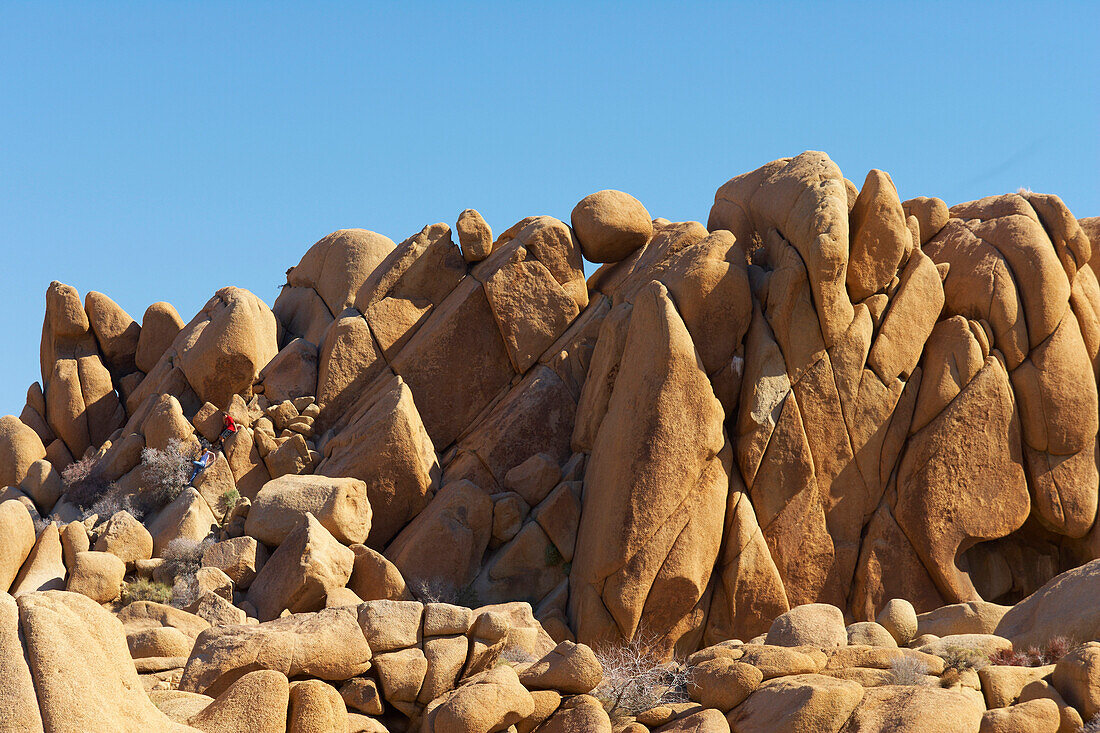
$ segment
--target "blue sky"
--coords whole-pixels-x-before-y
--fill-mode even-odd
[[[150,302],[167,299],[188,320],[219,286],[239,284],[272,303],[286,271],[322,235],[345,226],[371,228],[399,241],[432,221],[454,222],[462,208],[478,208],[498,233],[526,215],[550,214],[567,220],[574,203],[592,190],[617,187],[639,197],[654,216],[705,221],[716,188],[731,176],[806,149],[824,149],[858,185],[870,167],[890,171],[902,197],[933,194],[953,203],[1024,187],[1059,194],[1078,216],[1100,215],[1100,3],[753,3],[186,3],[17,3],[0,1],[0,339],[0,414],[20,412],[27,386],[38,377],[38,347],[46,286],[54,279],[109,294],[138,320]]]

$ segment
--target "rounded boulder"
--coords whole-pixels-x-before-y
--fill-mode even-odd
[[[618,190],[602,190],[584,197],[573,209],[571,217],[572,226],[585,258],[591,262],[608,263],[621,261],[646,244],[653,235],[651,216],[642,203],[632,196]]]
[[[849,643],[843,615],[840,609],[829,604],[814,603],[798,606],[774,619],[767,635],[765,643],[769,645],[792,647],[793,646],[810,645],[825,648],[845,646]]]

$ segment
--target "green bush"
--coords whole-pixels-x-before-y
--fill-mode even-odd
[[[236,504],[240,500],[241,496],[238,490],[234,489],[231,489],[224,492],[219,498],[219,507],[226,515]]]
[[[125,584],[122,589],[120,599],[122,606],[138,601],[150,601],[160,603],[168,603],[172,593],[171,589],[167,584],[145,579],[138,579]]]
[[[978,650],[956,646],[947,646],[939,656],[945,660],[945,671],[953,670],[959,673],[972,669],[976,671],[981,669],[989,664],[988,658]]]

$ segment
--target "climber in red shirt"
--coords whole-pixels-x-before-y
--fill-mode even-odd
[[[224,428],[219,437],[219,441],[223,441],[228,437],[238,431],[239,427],[233,418],[227,413],[224,416]]]

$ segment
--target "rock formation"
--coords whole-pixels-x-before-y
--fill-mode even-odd
[[[54,282],[47,289],[38,381],[19,416],[0,417],[0,589],[0,669],[0,713],[19,730],[219,730],[630,731],[880,730],[891,720],[914,730],[1070,730],[1099,711],[1100,660],[1092,646],[1041,652],[1058,635],[1080,644],[1100,639],[1094,600],[1098,560],[1100,299],[1098,219],[1077,220],[1056,196],[1026,192],[952,205],[930,196],[901,201],[890,175],[873,169],[857,188],[824,153],[807,152],[732,178],[718,189],[706,223],[661,220],[623,191],[602,190],[579,201],[568,222],[529,216],[498,234],[471,208],[455,224],[432,224],[400,243],[361,228],[335,231],[305,252],[271,307],[244,289],[224,287],[187,323],[169,303],[152,304],[139,323],[107,296]],[[679,700],[660,696],[626,710],[607,663],[631,649]],[[584,260],[602,265],[586,279]]]

